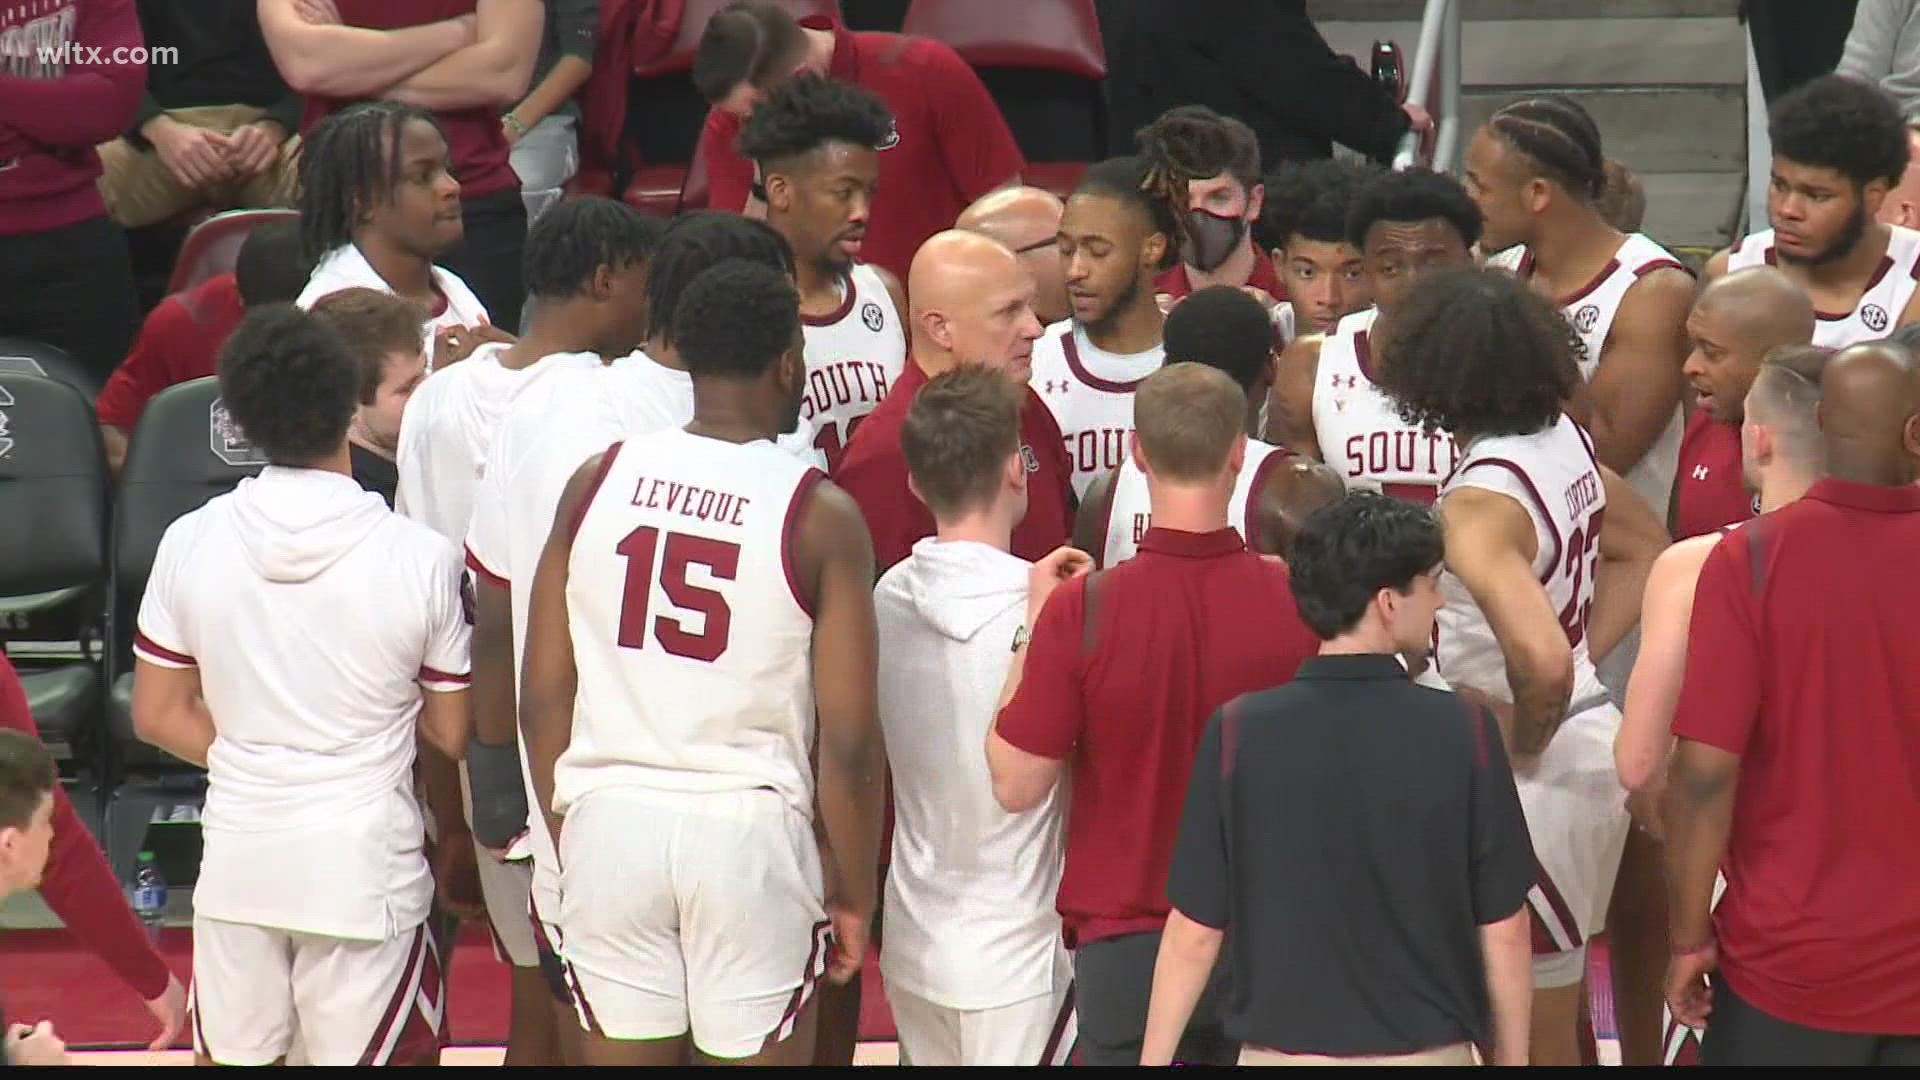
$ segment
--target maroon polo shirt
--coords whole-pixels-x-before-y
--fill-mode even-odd
[[[886,105],[896,121],[897,142],[879,153],[879,178],[863,258],[907,279],[913,255],[929,236],[952,227],[959,214],[973,201],[1023,172],[1025,161],[996,103],[974,72],[949,45],[931,39],[890,33],[850,31],[822,17],[801,19],[805,28],[834,31],[835,44],[828,75],[870,91]],[[741,121],[718,108],[710,109],[701,136],[701,149],[708,172],[710,207],[735,212],[746,205],[754,167],[734,149]]]
[[[499,107],[487,105],[433,111],[446,137],[453,173],[460,183],[462,199],[472,199],[520,187],[520,179],[510,165],[510,149],[502,128]],[[428,24],[475,13],[478,0],[335,0],[335,7],[345,25],[377,30],[392,30]],[[303,135],[326,116],[355,102],[309,97],[301,124]]]
[[[830,477],[858,503],[871,533],[879,573],[908,557],[916,541],[935,534],[935,524],[930,512],[909,488],[907,464],[899,440],[911,401],[929,377],[911,357],[881,403],[861,421]],[[1011,536],[1011,553],[1035,562],[1069,540],[1075,511],[1070,469],[1059,427],[1043,401],[1026,386],[1020,418],[1021,451],[1028,470],[1028,511]]]
[[[1719,973],[1744,1000],[1780,1020],[1825,1031],[1920,1036],[1920,732],[1920,639],[1911,620],[1920,607],[1920,576],[1909,571],[1920,545],[1920,488],[1875,486],[1829,479],[1816,483],[1801,500],[1762,516],[1731,534],[1707,557],[1696,586],[1684,685],[1673,726],[1675,735],[1740,756],[1739,776],[1724,870],[1728,887],[1713,916],[1719,943]]]
[[[1254,255],[1253,269],[1245,284],[1263,290],[1277,302],[1287,299],[1285,286],[1274,266],[1271,258],[1249,239]],[[1194,291],[1186,266],[1182,262],[1156,276],[1154,283],[1155,293],[1163,293],[1176,300],[1183,299]]]
[[[1197,745],[1210,714],[1236,696],[1286,683],[1321,644],[1299,619],[1284,565],[1252,553],[1231,527],[1204,534],[1150,527],[1135,558],[1098,574],[1070,581],[1055,591],[1032,629],[1021,687],[997,719],[999,736],[1024,752],[1070,763],[1071,787],[1065,866],[1057,903],[1071,945],[1162,928],[1170,907],[1166,892],[1171,857]]]
[[[1744,482],[1739,425],[1715,420],[1704,410],[1696,410],[1689,420],[1679,450],[1673,504],[1674,537],[1676,541],[1749,520],[1758,513],[1758,496],[1748,491]]]

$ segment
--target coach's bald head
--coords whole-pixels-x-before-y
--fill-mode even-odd
[[[989,236],[1007,247],[1034,278],[1037,288],[1036,313],[1045,325],[1065,318],[1071,313],[1063,267],[1056,241],[1065,209],[1063,201],[1053,193],[1033,186],[1007,186],[985,194],[961,213],[955,228]]]
[[[1771,266],[1757,266],[1732,272],[1710,282],[1699,295],[1685,325],[1693,346],[1682,370],[1698,397],[1699,404],[1716,419],[1730,423],[1742,419],[1742,405],[1765,356],[1772,348],[1810,344],[1815,326],[1815,315],[1809,295],[1783,272]]]
[[[930,377],[962,362],[1005,369],[1022,384],[1030,375],[1032,346],[1042,329],[1033,309],[1035,285],[1008,247],[985,235],[953,229],[930,237],[916,253],[909,274],[913,358]]]
[[[1896,342],[1884,341],[1852,346],[1831,357],[1822,371],[1818,414],[1830,474],[1839,479],[1884,486],[1902,486],[1912,482],[1920,468],[1920,371],[1911,352]]]

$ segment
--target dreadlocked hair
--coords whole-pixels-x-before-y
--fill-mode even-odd
[[[1475,267],[1432,271],[1420,276],[1391,311],[1383,313],[1374,335],[1376,382],[1395,402],[1400,416],[1409,423],[1458,435],[1519,435],[1539,431],[1553,422],[1580,380],[1575,331],[1556,305],[1520,279],[1500,269]]]
[[[393,101],[374,101],[354,105],[322,119],[302,141],[298,156],[302,248],[307,258],[317,260],[331,250],[351,243],[359,210],[378,202],[387,202],[399,180],[401,168],[400,141],[407,123],[418,120],[440,129],[433,115],[420,107]]]
[[[1606,186],[1606,160],[1598,127],[1583,106],[1561,96],[1542,96],[1515,102],[1495,112],[1487,123],[1490,130],[1509,146],[1532,161],[1540,173],[1582,201],[1590,203],[1599,198]]]
[[[1145,192],[1167,205],[1181,222],[1184,234],[1185,211],[1189,204],[1189,183],[1227,174],[1250,190],[1260,183],[1261,154],[1257,135],[1242,121],[1222,115],[1204,106],[1191,105],[1172,108],[1135,133],[1136,145],[1147,166]],[[1190,241],[1182,235],[1183,247]]]

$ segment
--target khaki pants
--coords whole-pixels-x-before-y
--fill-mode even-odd
[[[282,144],[277,161],[260,175],[244,182],[223,184],[205,191],[183,187],[154,150],[140,150],[124,138],[115,138],[96,147],[103,167],[99,185],[110,216],[123,227],[136,228],[163,222],[191,210],[203,207],[217,211],[236,208],[289,207],[295,204],[297,192],[295,157],[300,139],[295,135]],[[266,114],[253,106],[233,105],[169,110],[168,115],[179,122],[228,134]]]
[[[1335,1057],[1307,1054],[1292,1054],[1247,1046],[1237,1064],[1245,1066],[1472,1066],[1478,1063],[1471,1045],[1463,1043],[1423,1050],[1411,1054],[1349,1057]]]

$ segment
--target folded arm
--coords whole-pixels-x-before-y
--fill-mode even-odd
[[[276,66],[290,88],[302,94],[325,98],[346,99],[374,96],[474,41],[474,21],[465,17],[388,31],[340,25],[308,23],[297,11],[293,0],[258,0],[258,14],[262,32]]]
[[[543,9],[539,0],[478,0],[476,40],[386,88],[381,96],[433,110],[486,106],[508,107],[518,102],[527,91],[543,34]]]

